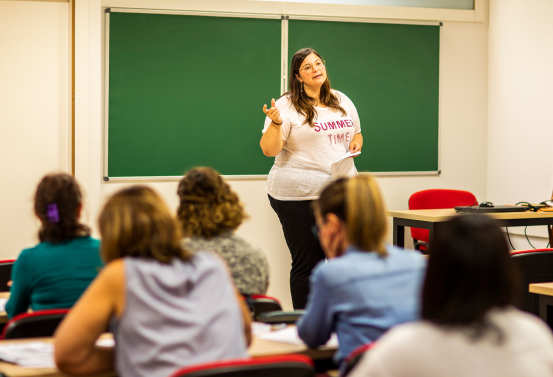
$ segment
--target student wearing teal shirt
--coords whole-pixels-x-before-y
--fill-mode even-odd
[[[103,266],[99,256],[99,241],[90,237],[90,228],[78,222],[82,206],[82,197],[80,189],[74,178],[66,174],[52,174],[44,177],[38,185],[34,200],[34,211],[42,223],[38,235],[41,242],[35,247],[23,250],[13,267],[11,294],[5,308],[9,318],[21,313],[27,312],[29,308],[36,310],[59,308],[71,308]]]

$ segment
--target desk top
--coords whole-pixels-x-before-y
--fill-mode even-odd
[[[553,296],[553,282],[549,283],[534,283],[529,285],[529,292],[532,293],[540,294],[549,296]]]
[[[442,222],[447,220],[451,217],[457,215],[454,209],[428,209],[426,210],[411,210],[389,211],[386,212],[387,216],[398,218],[423,221],[428,222]],[[553,212],[536,212],[527,211],[523,212],[509,212],[487,213],[485,214],[497,219],[502,220],[548,218],[553,218]]]
[[[267,340],[258,339],[254,335],[252,343],[248,350],[248,352],[252,358],[267,356],[297,353],[302,353],[314,359],[324,359],[331,358],[337,349],[333,347],[320,347],[316,349],[308,349],[306,345],[298,345],[275,342]],[[12,377],[33,377],[37,376],[46,377],[65,377],[66,375],[61,373],[57,368],[32,368],[22,367],[12,364],[0,361],[0,373]],[[33,338],[31,339],[9,340],[0,341],[0,344],[20,343],[24,342],[39,341],[53,342],[53,338]],[[93,375],[93,377],[117,377],[113,371],[112,373]],[[100,338],[111,338],[112,334],[103,334]]]

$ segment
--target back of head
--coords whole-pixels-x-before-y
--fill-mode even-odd
[[[440,325],[457,325],[474,327],[479,335],[486,326],[485,315],[491,308],[504,307],[516,303],[518,291],[518,276],[517,271],[509,255],[509,250],[504,235],[493,219],[484,215],[464,215],[455,217],[445,223],[436,237],[431,249],[426,277],[423,290],[422,318]]]
[[[228,230],[235,230],[246,217],[245,213],[237,195],[223,179],[217,171],[208,167],[198,167],[188,171],[179,184],[178,189],[180,203],[177,213],[183,232],[184,236],[200,236],[208,238],[219,235]]]
[[[381,256],[387,256],[385,244],[387,225],[383,199],[375,179],[369,174],[348,179],[342,178],[337,180],[328,185],[322,192],[316,204],[316,210],[323,219],[329,213],[333,213],[346,225],[348,241],[353,245],[365,251],[375,251]]]
[[[90,236],[90,229],[79,222],[79,216],[82,205],[82,195],[79,186],[73,177],[67,174],[60,173],[46,175],[39,183],[34,196],[34,211],[41,221],[42,225],[39,231],[39,238],[41,242],[48,242],[56,244],[71,240],[77,237],[86,236]]]
[[[154,259],[163,263],[168,263],[174,258],[189,260],[192,255],[181,247],[181,235],[178,224],[164,202],[158,194],[150,188],[145,186],[135,186],[122,190],[110,197],[104,206],[98,220],[99,227],[102,238],[101,253],[106,263],[117,258],[127,256]]]

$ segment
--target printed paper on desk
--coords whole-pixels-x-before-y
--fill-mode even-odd
[[[304,345],[304,342],[300,338],[298,334],[296,326],[291,326],[284,329],[273,331],[268,333],[264,333],[257,336],[258,339],[261,339],[283,343],[299,345]],[[338,347],[338,342],[336,334],[332,333],[331,337],[325,346],[332,347]]]
[[[7,298],[0,298],[0,312],[4,312],[5,310],[5,306],[8,300]]]
[[[360,152],[352,153],[348,151],[347,153],[338,160],[334,162],[331,166],[331,175],[333,180],[340,177],[344,177],[348,176],[349,171],[353,168],[354,163],[352,158],[362,153]]]
[[[0,345],[0,360],[15,364],[23,367],[42,368],[55,368],[55,364],[53,355],[54,349],[54,344],[45,342],[36,341],[32,342],[19,343]]]

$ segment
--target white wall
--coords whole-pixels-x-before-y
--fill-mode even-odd
[[[69,101],[70,97],[69,74],[69,12],[68,3],[0,1],[0,175],[2,184],[0,190],[0,259],[16,258],[22,248],[32,246],[37,242],[38,221],[33,216],[33,196],[36,185],[44,174],[54,171],[69,171]]]
[[[457,188],[471,191],[481,200],[486,199],[486,176],[487,66],[487,24],[476,22],[443,22],[441,48],[441,176],[398,177],[380,177],[380,181],[389,209],[406,209],[408,196],[416,191],[431,188]],[[185,9],[192,3],[197,9],[204,6],[228,11],[234,2],[178,0],[79,0],[76,4],[76,112],[76,175],[86,195],[84,219],[94,226],[102,203],[107,196],[127,184],[102,181],[102,58],[102,6],[156,7]],[[25,133],[14,128],[12,138],[19,138],[12,144],[18,146],[5,155],[0,151],[3,161],[14,160],[23,151],[33,150],[33,154],[21,154],[27,164],[10,175],[19,177],[12,189],[4,184],[0,191],[4,197],[11,198],[17,193],[17,197],[26,198],[28,210],[21,217],[25,219],[16,227],[9,224],[12,220],[5,217],[0,222],[3,238],[16,244],[6,256],[16,256],[23,244],[11,240],[24,239],[26,245],[32,244],[36,228],[28,224],[32,221],[30,201],[34,187],[40,175],[55,168],[67,170],[67,161],[60,158],[67,155],[67,132],[67,107],[58,125],[56,140],[49,141],[54,131],[43,132],[35,125],[44,123],[44,115],[39,119],[43,122],[29,122],[36,126]],[[291,308],[288,283],[290,259],[278,220],[269,205],[265,191],[265,180],[229,182],[242,199],[251,217],[237,232],[262,248],[271,264],[271,284],[269,293],[280,298],[286,308]],[[20,2],[17,7],[30,6],[24,13],[34,12],[47,15],[60,33],[59,39],[67,42],[67,3]],[[30,45],[26,50],[36,49],[41,52],[33,60],[44,65],[51,57],[62,71],[67,72],[67,44],[61,57],[55,54],[59,47],[48,47],[45,52],[38,46]],[[150,184],[163,195],[172,208],[177,207],[176,182],[158,182]],[[21,20],[16,24],[36,35],[48,30],[35,19],[28,25]],[[11,100],[14,108],[25,106],[32,110],[24,109],[26,116],[41,108],[37,103],[29,104],[19,97]],[[41,101],[52,100],[51,87],[44,78],[53,76],[50,71],[42,73],[38,88],[49,93]],[[9,68],[16,69],[29,59],[18,50]],[[24,205],[4,200],[1,208],[14,208],[10,213],[20,212]],[[39,6],[64,8],[57,17],[48,13]],[[268,6],[275,13],[279,5],[270,2],[254,2],[256,7]],[[31,172],[35,175],[24,182],[19,171]],[[9,82],[9,94],[17,90],[17,82]],[[56,97],[56,104],[69,102],[69,98]],[[411,10],[401,10],[401,18],[409,17]],[[454,20],[457,16],[450,11],[442,14]],[[35,143],[29,147],[26,137],[30,134]],[[317,9],[332,13],[332,5]],[[339,11],[342,16],[348,12],[347,8],[340,7]],[[49,159],[57,161],[54,167],[45,163]],[[473,17],[464,10],[461,19]],[[363,14],[370,17],[372,11],[367,8]],[[5,13],[0,9],[0,26]],[[413,19],[422,13],[414,9]],[[21,123],[21,116],[10,115]],[[2,134],[7,123],[2,119]],[[0,2],[1,8],[12,2]],[[1,38],[0,45],[4,49],[5,41]],[[353,12],[359,13],[359,8],[351,8]],[[49,150],[39,149],[47,144]]]
[[[486,23],[445,22],[442,32],[441,79],[441,176],[421,177],[388,177],[379,179],[389,208],[406,209],[409,195],[418,190],[430,188],[456,188],[470,190],[481,199],[486,191],[487,47],[487,27]],[[84,184],[89,195],[88,216],[94,222],[98,214],[101,204],[109,194],[130,183],[103,182],[101,178],[102,96],[102,31],[101,6],[111,6],[116,2],[118,6],[155,8],[161,4],[151,1],[117,0],[89,0],[77,3],[76,15],[78,28],[76,36],[77,74],[80,99],[88,99],[77,108],[76,115],[78,119],[77,149],[88,151],[77,160],[76,169],[78,180]],[[269,293],[281,299],[286,308],[291,308],[288,280],[289,276],[290,258],[277,217],[271,209],[265,193],[265,181],[230,181],[242,199],[251,218],[239,229],[238,233],[261,247],[267,255],[271,268],[271,282]],[[177,207],[176,182],[149,183],[162,194],[173,209]],[[191,1],[164,1],[164,9],[168,4],[174,8],[181,4],[184,10]],[[467,145],[471,152],[467,154]]]
[[[553,141],[552,93],[553,83],[553,2],[549,0],[492,0],[490,6],[489,37],[489,69],[488,82],[489,90],[487,159],[488,163],[487,195],[486,199],[498,203],[514,203],[519,201],[540,202],[551,197],[553,186],[553,154],[551,145]],[[527,233],[546,236],[545,226],[537,229],[529,229]],[[530,248],[525,239],[518,243],[514,248]],[[541,246],[545,246],[545,240],[535,240]]]

